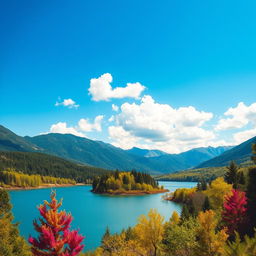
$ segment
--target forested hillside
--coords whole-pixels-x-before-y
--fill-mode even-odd
[[[0,126],[0,150],[9,151],[18,151],[39,152],[57,156],[74,162],[97,167],[114,170],[117,169],[127,171],[134,169],[153,174],[169,173],[194,167],[200,163],[220,154],[230,147],[220,147],[214,148],[210,147],[204,148],[197,148],[178,154],[170,154],[157,150],[152,150],[136,148],[129,150],[125,150],[115,147],[110,144],[99,141],[96,141],[68,134],[46,134],[33,137],[21,137],[15,134],[3,126]]]
[[[231,149],[226,151],[222,154],[205,162],[204,162],[197,166],[197,168],[210,167],[215,167],[228,165],[230,161],[234,160],[235,161],[239,164],[247,162],[252,163],[250,159],[251,157],[252,144],[256,143],[256,136],[236,146]]]
[[[14,169],[15,171],[19,171],[26,174],[38,174],[44,176],[51,176],[61,178],[66,178],[73,179],[77,182],[85,182],[89,179],[90,181],[94,176],[108,173],[109,171],[101,168],[97,168],[73,163],[58,157],[40,153],[24,152],[0,152],[0,171],[3,171],[8,168]]]

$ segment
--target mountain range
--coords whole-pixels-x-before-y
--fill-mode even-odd
[[[30,152],[37,152],[44,153],[56,156],[81,164],[109,169],[129,170],[134,169],[155,174],[165,173],[169,173],[196,167],[200,166],[205,167],[210,164],[215,165],[212,159],[217,159],[215,164],[223,164],[232,159],[234,153],[242,161],[248,159],[250,152],[250,140],[245,146],[229,147],[213,147],[197,148],[178,154],[171,154],[158,150],[150,150],[137,148],[133,148],[129,150],[124,150],[107,143],[92,140],[85,138],[79,137],[69,134],[57,134],[51,133],[32,137],[26,136],[25,137],[19,136],[3,126],[0,126],[0,151],[7,151]],[[222,160],[223,153],[225,158]]]

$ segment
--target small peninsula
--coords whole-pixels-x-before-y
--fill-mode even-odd
[[[100,194],[119,195],[139,195],[152,194],[168,192],[163,186],[159,187],[158,182],[154,179],[148,174],[135,171],[127,172],[119,172],[118,170],[112,173],[102,175],[94,178],[92,185],[92,192]]]

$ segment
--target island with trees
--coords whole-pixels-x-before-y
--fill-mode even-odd
[[[135,171],[127,172],[121,172],[117,170],[115,172],[102,175],[98,176],[93,179],[92,188],[92,192],[101,194],[122,195],[139,195],[150,194],[163,193],[169,191],[162,186],[159,186],[157,181],[148,174],[140,172]]]

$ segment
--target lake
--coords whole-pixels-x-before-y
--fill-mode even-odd
[[[85,236],[85,251],[96,248],[100,244],[101,238],[105,231],[108,225],[111,233],[119,232],[124,228],[135,225],[140,214],[147,214],[151,208],[156,208],[162,216],[163,215],[167,221],[174,211],[181,212],[181,206],[173,202],[164,201],[161,198],[163,194],[159,194],[135,196],[112,196],[95,194],[90,192],[91,186],[75,186],[69,187],[56,188],[58,199],[63,198],[63,207],[67,212],[71,212],[74,219],[72,223],[72,229],[80,229],[80,233]],[[32,223],[34,219],[39,217],[39,213],[36,206],[43,203],[43,200],[50,200],[50,196],[51,188],[45,189],[26,190],[14,191],[10,191],[11,201],[13,205],[13,213],[16,221],[21,222],[19,227],[22,235],[27,238],[30,234],[35,235]],[[159,182],[159,184],[172,191],[178,188],[189,188],[193,187],[197,184],[193,182]]]

